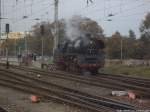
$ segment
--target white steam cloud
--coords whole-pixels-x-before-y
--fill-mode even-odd
[[[81,21],[81,17],[75,16],[74,17],[66,21],[66,35],[69,40],[73,41],[80,37],[81,35],[81,31],[79,29],[80,24],[82,20]]]

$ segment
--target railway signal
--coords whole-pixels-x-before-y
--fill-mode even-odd
[[[6,24],[6,32],[8,35],[9,31],[9,24]]]
[[[5,27],[7,36],[6,39],[6,69],[9,69],[9,65],[8,56],[8,40],[9,28],[9,24],[5,24],[7,25]]]
[[[41,54],[42,58],[41,56],[42,61],[41,66],[42,70],[44,68],[43,63],[44,59],[43,55],[44,57],[44,38],[43,37],[45,33],[45,30],[44,25],[41,25],[40,27],[41,37],[42,35],[41,39],[42,43],[40,44],[42,45],[41,50]]]
[[[42,37],[44,35],[45,31],[44,25],[42,25],[40,26],[40,30]]]

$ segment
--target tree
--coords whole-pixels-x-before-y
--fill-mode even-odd
[[[47,22],[42,22],[40,23],[39,23],[33,26],[32,28],[32,32],[31,34],[33,35],[28,35],[28,43],[30,52],[33,52],[38,54],[41,55],[41,39],[44,38],[44,55],[50,55],[52,54],[53,44],[54,38],[53,34],[55,26],[54,28],[54,22],[51,23]],[[65,37],[65,24],[64,20],[61,20],[57,23],[59,23],[59,38],[60,36],[59,40],[60,40]],[[40,28],[41,25],[45,26],[44,27],[44,35],[41,35]]]
[[[136,38],[135,32],[134,31],[130,29],[129,32],[129,38],[134,39]]]
[[[136,47],[137,43],[136,45],[137,40],[136,42],[136,36],[134,31],[130,29],[129,31],[129,35],[130,36],[126,37],[126,44],[125,42],[126,50],[126,58],[136,58],[135,52],[137,45]]]
[[[120,59],[120,54],[121,46],[120,45],[122,36],[121,35],[118,31],[116,32],[109,38],[108,37],[107,43],[106,47],[107,45],[107,49],[106,49],[108,57],[114,59]]]
[[[1,48],[3,49],[3,55],[7,54],[6,53],[6,47],[8,44],[8,55],[12,56],[16,56],[19,52],[19,48],[22,50],[26,49],[25,48],[24,44],[25,45],[24,41],[25,43],[24,38],[19,38],[17,39],[8,39],[7,44],[5,39],[1,44]]]
[[[141,46],[143,51],[142,54],[143,56],[141,57],[150,59],[150,51],[149,53],[150,49],[150,13],[148,13],[145,17],[145,18],[142,22],[141,27],[140,25],[140,30],[141,34],[140,41],[142,45]]]
[[[130,37],[121,35],[118,31],[116,32],[112,35],[112,36],[107,39],[107,48],[106,50],[109,57],[109,58],[116,59],[120,59],[121,57],[121,40],[122,42],[122,55],[123,59],[138,58],[135,54],[137,53],[135,52],[140,50],[138,48],[137,50],[137,45],[140,45],[138,44],[137,43],[136,37],[135,39],[131,37],[130,39]]]

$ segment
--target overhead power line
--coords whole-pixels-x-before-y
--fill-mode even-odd
[[[22,17],[18,19],[14,22],[13,23],[23,22],[21,21],[26,20],[36,15],[42,15],[41,11],[42,12],[43,12],[43,10],[46,15],[47,11],[45,13],[45,10],[47,10],[51,7],[50,6],[53,6],[55,4],[51,4],[48,6],[43,8],[39,9],[35,12],[29,15],[25,15],[28,17],[23,18],[25,17]],[[13,20],[13,18],[10,19]]]
[[[120,9],[120,4],[114,5],[107,7],[106,6],[106,1],[104,0],[104,7],[102,8],[100,8],[86,12],[84,12],[83,11],[83,9],[78,12],[82,12],[81,14],[93,14],[99,12],[97,13],[102,12],[107,12],[105,11],[109,9],[110,11],[110,9],[113,10],[112,8],[118,8],[119,7]],[[129,6],[129,4],[127,2],[125,6]],[[134,1],[139,2],[137,0]],[[135,4],[135,2],[132,3]],[[87,6],[86,8],[88,8]],[[87,11],[86,9],[85,11]],[[142,4],[143,4],[143,3],[142,2]],[[122,10],[123,10],[123,9],[122,8]]]
[[[5,15],[9,15],[14,13],[18,13],[16,12],[23,10],[21,9],[25,10],[24,9],[25,8],[29,8],[31,5],[32,4],[25,5],[27,4],[23,4],[24,6],[24,8],[21,8],[23,7],[21,6],[18,8],[19,5],[14,5],[11,7],[16,9],[15,10],[11,10],[11,11],[6,13]],[[48,1],[44,2],[40,0],[39,3],[37,1],[36,4],[33,5],[39,4],[37,5],[44,5],[42,6],[50,4]],[[33,6],[32,7],[33,9]]]

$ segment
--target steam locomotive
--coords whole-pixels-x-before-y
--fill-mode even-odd
[[[56,51],[55,56],[55,61],[59,69],[67,71],[78,72],[83,73],[88,72],[91,74],[97,74],[98,70],[104,66],[105,61],[105,54],[104,50],[105,46],[104,42],[99,38],[92,37],[91,34],[87,34],[83,37],[78,37],[77,39],[73,40],[68,39],[64,39],[63,42],[60,42]]]

